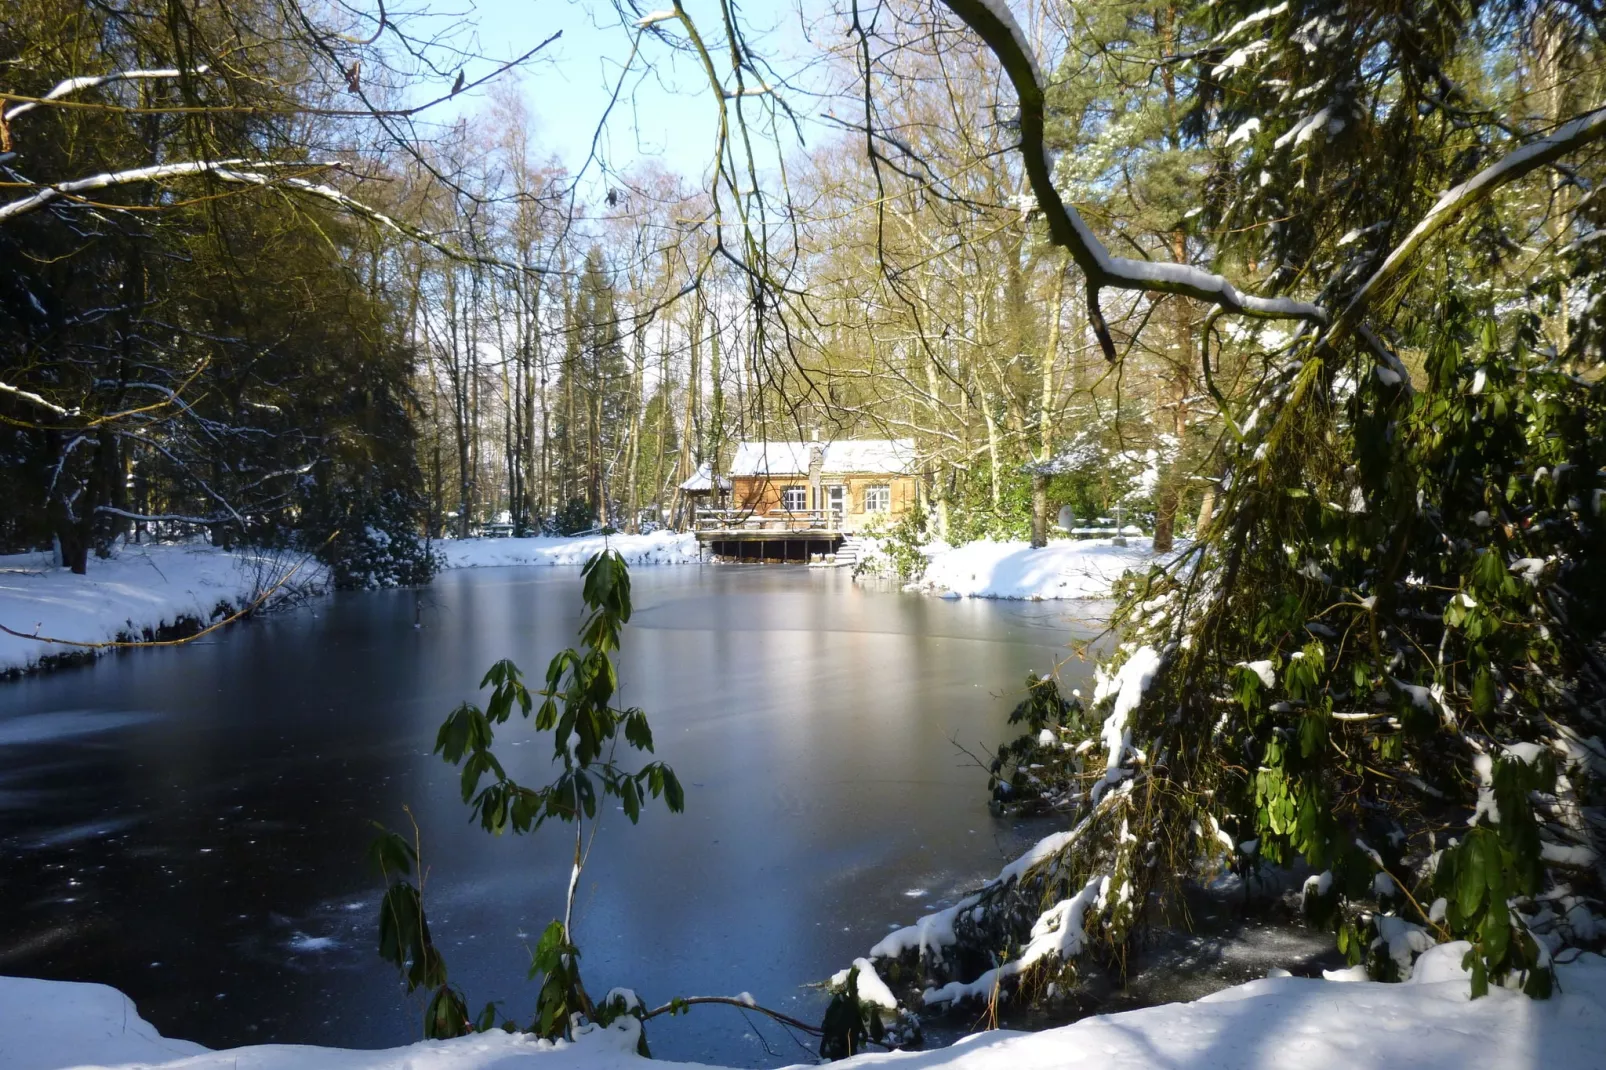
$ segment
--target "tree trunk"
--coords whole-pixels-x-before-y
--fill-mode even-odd
[[[681,455],[676,481],[672,511],[672,522],[678,530],[687,530],[686,518],[681,514],[687,505],[679,485],[691,477],[699,458],[695,456],[695,444],[700,443],[697,397],[700,383],[700,345],[701,317],[695,304],[691,314],[689,367],[684,399],[684,411],[681,440]]]
[[[1049,525],[1048,476],[1043,469],[1053,458],[1053,410],[1056,391],[1054,373],[1059,345],[1066,276],[1069,268],[1069,257],[1067,253],[1059,259],[1053,299],[1050,308],[1049,330],[1042,363],[1042,388],[1039,413],[1039,465],[1032,474],[1032,547],[1046,547]]]
[[[983,397],[982,410],[988,437],[988,450],[990,466],[991,501],[993,509],[997,511],[1001,506],[1001,462],[997,424],[988,399]]]
[[[633,534],[639,531],[639,508],[638,473],[642,422],[645,352],[644,330],[638,326],[631,346],[634,365],[629,402],[630,410],[630,420],[625,454],[626,504],[626,530]]]
[[[663,511],[663,500],[667,439],[670,418],[669,391],[669,347],[666,321],[660,337],[660,350],[659,365],[660,369],[658,394],[660,402],[658,416],[657,441],[652,491],[658,511],[655,520],[661,523],[665,518]]]
[[[710,309],[708,316],[710,331],[709,335],[711,388],[711,401],[707,444],[702,457],[710,462],[713,471],[717,472],[722,444],[724,417],[724,405],[721,343],[717,318]]]
[[[1200,537],[1212,521],[1216,499],[1216,486],[1212,483],[1206,490],[1202,499],[1195,527],[1195,538]]]
[[[1032,508],[1031,547],[1041,548],[1046,546],[1048,531],[1048,476],[1039,469],[1034,469],[1031,476],[1032,490]]]

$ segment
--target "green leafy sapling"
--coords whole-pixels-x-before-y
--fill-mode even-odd
[[[439,729],[434,751],[460,769],[462,797],[486,832],[528,833],[552,818],[575,825],[574,854],[563,919],[549,924],[532,955],[530,977],[543,979],[530,1031],[545,1038],[570,1036],[575,1015],[599,1022],[598,1010],[583,987],[572,926],[573,902],[584,859],[583,821],[595,819],[599,796],[617,798],[631,823],[638,822],[644,801],[662,797],[672,813],[684,810],[684,790],[672,770],[662,762],[651,762],[631,772],[616,760],[621,740],[627,748],[651,753],[654,739],[643,710],[613,706],[619,683],[612,657],[631,614],[629,570],[619,553],[605,549],[584,565],[582,598],[589,614],[580,627],[581,649],[567,648],[550,660],[544,689],[532,696],[518,667],[510,659],[494,663],[480,684],[493,690],[484,709],[466,701],[450,713]],[[406,878],[417,859],[416,850],[398,835],[383,831],[372,850],[389,885],[381,913],[381,955],[405,972],[409,992],[424,986],[437,990],[425,1018],[426,1037],[454,1036],[489,1027],[495,1017],[494,1004],[472,1024],[462,994],[448,983],[445,965],[431,943],[419,893]],[[515,710],[543,732],[551,732],[561,774],[545,786],[531,787],[513,780],[492,751],[496,726],[509,722]]]

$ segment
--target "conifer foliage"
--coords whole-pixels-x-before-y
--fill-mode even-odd
[[[1155,898],[1222,870],[1308,872],[1301,902],[1348,956],[1382,980],[1408,976],[1415,954],[1437,942],[1464,941],[1475,995],[1499,984],[1546,996],[1556,954],[1606,938],[1601,878],[1606,808],[1606,340],[1599,317],[1602,149],[1594,130],[1606,95],[1599,16],[1590,5],[1290,2],[1173,4],[1161,15],[1191,47],[1156,57],[1158,77],[1175,78],[1188,159],[1209,166],[1198,206],[1181,221],[1202,257],[1249,292],[1300,299],[1296,331],[1258,336],[1202,305],[1194,360],[1222,408],[1220,500],[1188,552],[1128,590],[1114,622],[1121,639],[1080,724],[1074,717],[1030,718],[1035,731],[1002,754],[993,786],[1055,800],[1072,825],[989,885],[954,921],[958,948],[925,963],[929,973],[968,982],[964,962],[1020,960],[1029,940],[1117,956]],[[1024,46],[998,29],[992,5],[950,5],[1006,52]],[[1068,904],[1087,901],[1084,941],[1055,935]],[[1051,956],[1020,980],[1076,971],[1075,957]],[[1099,6],[1156,25],[1153,5],[1104,4]]]

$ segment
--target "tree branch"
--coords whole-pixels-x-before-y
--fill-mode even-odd
[[[1398,277],[1407,261],[1432,237],[1451,223],[1464,211],[1490,196],[1494,191],[1606,135],[1606,106],[1601,106],[1564,124],[1549,135],[1518,148],[1464,182],[1442,193],[1432,208],[1393,250],[1354,295],[1329,332],[1326,341],[1330,346],[1358,327],[1370,303]]]
[[[5,110],[1,116],[7,122],[43,104],[49,104],[78,91],[117,81],[178,78],[184,74],[199,75],[207,73],[209,68],[204,65],[185,72],[175,68],[134,70],[115,72],[103,75],[80,76],[62,80],[43,97],[31,99]]]
[[[1091,296],[1100,288],[1179,294],[1204,301],[1232,312],[1256,318],[1302,320],[1325,326],[1330,321],[1327,311],[1314,303],[1244,294],[1225,278],[1185,264],[1113,257],[1072,206],[1063,201],[1053,183],[1052,170],[1044,140],[1045,100],[1043,76],[1029,45],[1004,0],[944,0],[947,7],[983,39],[999,60],[1019,97],[1020,151],[1032,192],[1044,213],[1052,242],[1067,249],[1087,278]],[[1113,344],[1105,343],[1106,357],[1112,357]]]

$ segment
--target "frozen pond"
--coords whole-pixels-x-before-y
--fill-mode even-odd
[[[573,642],[579,615],[579,569],[498,569],[448,571],[428,591],[340,594],[294,613],[226,630],[183,648],[135,651],[95,665],[0,685],[0,973],[99,981],[122,987],[162,1031],[215,1046],[274,1041],[385,1047],[417,1038],[421,1000],[408,1001],[375,952],[378,883],[363,861],[372,819],[405,831],[416,816],[429,872],[425,895],[435,938],[474,1010],[493,998],[522,1020],[534,1005],[527,947],[561,909],[570,851],[565,827],[496,840],[470,825],[453,770],[430,753],[437,725],[498,657],[514,657],[535,685],[554,651]],[[1033,830],[988,815],[983,774],[952,745],[995,746],[1025,674],[1069,658],[1068,641],[1093,631],[1075,622],[1076,603],[951,602],[856,586],[839,570],[689,566],[634,571],[635,615],[624,636],[623,700],[649,711],[661,757],[674,767],[688,792],[684,815],[653,807],[634,828],[617,812],[605,818],[583,879],[576,924],[588,988],[633,987],[653,1005],[677,995],[752,993],[759,1002],[817,1022],[826,997],[810,985],[862,953],[888,929],[949,901],[1035,838]],[[689,1016],[654,1021],[649,1032],[655,1055],[748,1066],[799,1062],[805,1054],[768,1021],[723,1008],[698,1008]],[[542,783],[550,744],[511,724],[496,748],[516,778]],[[1073,659],[1062,675],[1076,683],[1084,668]]]

